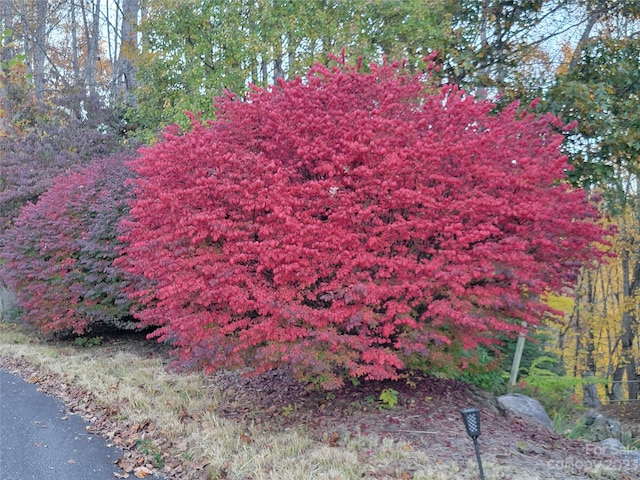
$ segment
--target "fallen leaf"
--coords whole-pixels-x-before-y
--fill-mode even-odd
[[[138,478],[144,478],[153,473],[150,469],[144,466],[139,466],[141,467],[136,467],[134,470],[134,476]]]
[[[120,468],[126,472],[124,473],[132,472],[134,468],[134,466],[131,462],[124,459],[125,458],[120,458],[116,463],[116,465]]]
[[[180,410],[179,415],[180,420],[182,421],[188,418],[192,418],[191,414],[188,412],[184,405],[182,405]]]
[[[179,452],[183,452],[187,451],[188,447],[188,441],[183,439],[182,441],[175,446],[175,450]]]

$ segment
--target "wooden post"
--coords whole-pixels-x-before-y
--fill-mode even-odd
[[[509,388],[513,387],[516,384],[519,370],[526,337],[526,329],[527,325],[525,321],[523,324],[524,330],[520,334],[517,341],[516,348],[513,361],[511,370],[511,374],[509,384]]]

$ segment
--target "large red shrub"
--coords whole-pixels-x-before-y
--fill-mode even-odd
[[[546,307],[538,302],[539,294],[558,290],[571,281],[581,263],[597,254],[589,245],[604,233],[594,222],[597,212],[586,202],[584,193],[563,182],[568,165],[559,150],[563,136],[553,133],[554,117],[520,113],[515,104],[494,116],[491,103],[476,101],[452,85],[437,89],[393,66],[373,67],[370,74],[344,67],[332,70],[317,66],[304,79],[282,82],[268,91],[256,89],[244,102],[232,95],[218,100],[218,119],[204,124],[194,119],[192,131],[167,130],[163,142],[144,150],[132,166],[139,178],[125,238],[129,246],[122,261],[131,274],[144,275],[151,283],[134,294],[152,303],[138,315],[145,324],[160,326],[155,335],[175,345],[186,367],[247,367],[257,372],[290,363],[298,374],[330,388],[339,385],[343,376],[379,379],[395,378],[400,370],[414,364],[425,368],[448,360],[448,353],[492,343],[499,333],[517,331],[522,320],[535,325]]]
[[[2,256],[5,262],[0,269],[0,276],[17,293],[19,306],[23,309],[23,319],[35,325],[45,332],[73,332],[80,334],[97,327],[124,328],[132,325],[130,311],[131,303],[124,293],[128,281],[124,272],[113,266],[113,261],[118,255],[118,223],[127,214],[131,188],[126,183],[131,174],[125,163],[133,158],[132,154],[118,154],[94,162],[78,172],[56,178],[36,204],[29,204],[24,207],[11,228],[5,232]]]

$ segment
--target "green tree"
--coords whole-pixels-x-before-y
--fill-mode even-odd
[[[326,63],[329,54],[340,55],[343,50],[352,60],[362,56],[367,63],[387,56],[391,59],[406,58],[415,69],[430,49],[442,47],[448,29],[447,14],[448,3],[442,0],[401,2],[390,0],[315,0],[311,1],[275,0],[254,1],[242,0],[198,0],[187,2],[171,0],[151,0],[147,19],[143,26],[149,49],[139,58],[141,87],[138,91],[139,107],[132,114],[131,121],[152,132],[169,123],[184,120],[184,110],[201,111],[208,117],[213,113],[212,97],[225,91],[243,92],[252,84],[263,86],[274,84],[278,77],[291,78],[306,71],[316,62]]]

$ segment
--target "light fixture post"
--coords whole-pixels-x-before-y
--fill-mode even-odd
[[[481,480],[485,480],[479,449],[478,442],[477,440],[481,433],[480,426],[480,411],[476,408],[469,408],[461,410],[461,412],[468,435],[472,438],[474,445]]]

